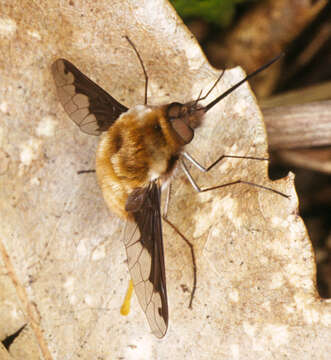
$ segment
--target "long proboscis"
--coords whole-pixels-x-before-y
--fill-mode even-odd
[[[220,101],[240,86],[245,82],[252,78],[253,77],[267,68],[275,62],[279,60],[284,54],[285,53],[281,53],[281,54],[277,56],[253,72],[249,74],[243,79],[234,85],[204,107],[203,106],[203,110],[206,112],[209,110]]]

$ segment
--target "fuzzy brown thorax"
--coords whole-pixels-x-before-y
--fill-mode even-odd
[[[98,147],[96,161],[96,172],[107,203],[118,213],[124,214],[125,203],[129,194],[133,189],[147,186],[149,182],[158,179],[164,180],[170,176],[175,166],[184,145],[192,140],[194,132],[186,118],[181,117],[179,105],[170,104],[170,105],[156,107],[140,105],[133,108],[122,114],[103,136]],[[109,196],[104,194],[109,192]],[[119,212],[115,210],[121,208]]]

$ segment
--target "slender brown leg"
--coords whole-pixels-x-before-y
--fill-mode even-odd
[[[194,189],[198,192],[205,192],[233,185],[240,183],[270,191],[275,193],[286,198],[290,198],[290,196],[283,193],[277,190],[261,185],[257,184],[247,181],[239,179],[232,182],[211,187],[202,189],[199,186],[193,178],[186,165],[182,158],[180,163],[184,172]],[[200,170],[204,172],[208,172],[210,170],[219,162],[226,157],[231,158],[242,158],[252,160],[260,160],[264,161],[269,159],[253,157],[248,157],[229,155],[223,155],[219,158],[207,168],[204,167],[200,164],[187,153],[183,153],[183,156],[190,161]]]
[[[135,52],[137,56],[143,70],[145,78],[145,92],[144,101],[144,105],[147,105],[147,100],[148,82],[148,76],[144,66],[144,64],[140,55],[134,44],[129,38],[130,37],[126,36],[125,37]]]
[[[90,173],[94,173],[97,171],[95,169],[91,169],[89,170],[81,170],[77,171],[77,174],[83,174]]]
[[[171,188],[171,184],[170,184],[167,190],[167,195],[165,203],[165,205],[162,217],[165,222],[180,236],[189,247],[191,252],[192,263],[193,267],[193,284],[190,297],[189,308],[192,309],[192,305],[197,283],[197,270],[195,254],[193,245],[178,229],[167,217],[168,206],[170,199]]]

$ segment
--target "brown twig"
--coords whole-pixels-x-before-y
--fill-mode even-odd
[[[267,130],[270,150],[292,149],[299,148],[306,148],[331,145],[331,100],[320,101],[303,104],[271,107],[262,109]]]
[[[271,107],[290,105],[295,105],[312,102],[323,100],[331,100],[331,81],[326,82],[313,85],[303,88],[290,91],[269,97],[265,99],[261,99],[259,102],[261,108],[263,109]]]

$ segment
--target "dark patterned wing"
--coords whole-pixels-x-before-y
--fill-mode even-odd
[[[136,226],[131,226],[131,231],[126,233],[124,241],[125,243],[129,268],[135,291],[141,306],[145,313],[151,329],[155,336],[161,338],[165,335],[168,325],[168,309],[164,258],[160,206],[160,189],[158,184],[153,182],[146,188],[136,188],[130,195],[126,204],[126,210],[130,212],[134,219]]]
[[[129,110],[118,102],[100,87],[92,81],[81,72],[71,63],[64,59],[58,59],[52,65],[52,72],[55,82],[59,99],[64,109],[72,120],[78,125],[83,132],[93,135],[99,135],[113,124],[120,114]]]

